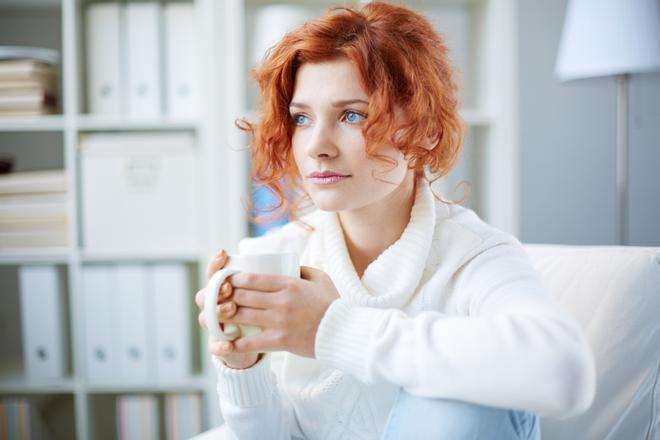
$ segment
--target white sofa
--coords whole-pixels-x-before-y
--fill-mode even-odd
[[[595,356],[597,376],[597,389],[594,402],[588,411],[578,416],[566,419],[541,419],[542,440],[660,440],[660,247],[578,246],[534,244],[524,244],[525,248],[535,266],[560,304],[581,323]],[[223,438],[221,427],[194,438],[201,439]]]
[[[660,440],[660,247],[580,246],[525,244],[525,248],[537,269],[562,307],[580,321],[595,356],[597,383],[595,400],[588,411],[578,416],[561,420],[541,419],[542,440]]]

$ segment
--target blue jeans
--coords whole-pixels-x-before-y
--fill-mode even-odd
[[[434,399],[414,397],[402,389],[389,415],[382,438],[383,440],[402,439],[424,440],[429,439],[439,440],[444,439],[455,440],[541,440],[539,417],[529,412],[510,410],[479,405],[456,400]]]

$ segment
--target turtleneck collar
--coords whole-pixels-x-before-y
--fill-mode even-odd
[[[330,276],[343,297],[361,306],[385,308],[395,307],[399,308],[406,304],[415,292],[423,274],[431,245],[436,222],[435,201],[427,180],[417,176],[415,198],[411,211],[410,220],[399,239],[385,250],[369,265],[360,279],[353,265],[348,252],[337,212],[323,212],[322,238],[323,242],[325,270]]]

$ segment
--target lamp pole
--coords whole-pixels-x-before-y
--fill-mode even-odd
[[[628,152],[628,86],[629,74],[625,73],[616,75],[617,89],[617,164],[616,183],[618,199],[619,229],[619,245],[628,245]]]

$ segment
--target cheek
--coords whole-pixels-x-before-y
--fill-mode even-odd
[[[374,170],[380,173],[385,173],[392,176],[401,174],[405,174],[408,163],[403,154],[397,148],[389,147],[377,151],[378,157],[370,160],[370,163]]]

